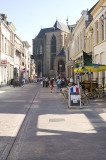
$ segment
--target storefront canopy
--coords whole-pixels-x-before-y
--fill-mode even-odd
[[[96,64],[87,64],[89,65],[85,65],[81,67],[73,69],[75,70],[73,71],[79,73],[92,72],[96,72],[105,71],[106,69],[106,65]]]

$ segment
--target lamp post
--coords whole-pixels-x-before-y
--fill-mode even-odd
[[[71,68],[70,80],[73,85],[74,79],[74,66],[75,64],[74,59],[73,61],[70,57],[69,64],[69,65]]]
[[[60,71],[60,78],[61,76],[61,71],[62,65],[59,65]]]

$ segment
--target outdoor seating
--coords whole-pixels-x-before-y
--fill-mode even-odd
[[[88,89],[90,91],[91,86],[92,88],[95,89],[98,87],[98,83],[95,81],[88,81],[86,80],[80,83],[83,87],[84,89]]]
[[[84,87],[86,88],[84,88],[82,93],[86,95],[84,96],[88,98],[88,99],[93,98],[93,99],[98,98],[103,98],[104,95],[105,97],[105,91],[103,95],[103,87],[102,86],[96,87],[97,86],[92,86],[92,89],[91,87],[89,88]]]
[[[98,85],[95,81],[94,84],[91,89],[91,85],[88,85],[91,83],[88,83],[86,87],[86,84],[84,88],[80,90],[81,100],[81,104],[85,106],[89,104],[89,100],[91,99],[100,98],[105,98],[106,97],[106,93],[105,91],[103,95],[103,87],[102,86],[98,86]],[[64,98],[64,100],[68,100],[69,98],[69,88],[67,87],[68,88],[64,87],[66,88],[61,88],[60,90],[60,94],[61,92]]]

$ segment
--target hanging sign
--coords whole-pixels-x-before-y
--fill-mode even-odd
[[[7,60],[0,60],[0,65],[3,66],[7,66]]]

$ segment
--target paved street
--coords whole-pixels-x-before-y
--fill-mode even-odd
[[[4,87],[0,88],[0,147],[0,151],[1,155],[0,160],[54,160],[106,160],[106,101],[100,100],[90,101],[88,106],[84,106],[83,109],[68,109],[68,105],[67,101],[64,101],[63,97],[60,93],[56,93],[56,88],[54,88],[53,93],[50,93],[49,88],[43,88],[40,83],[36,84],[31,84],[27,85],[22,88],[12,88]]]

